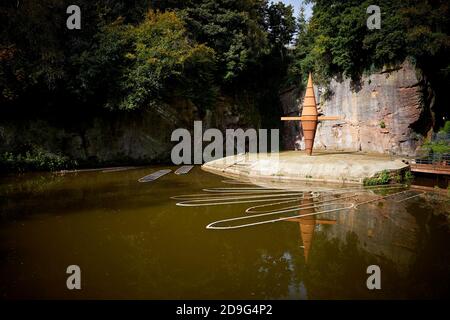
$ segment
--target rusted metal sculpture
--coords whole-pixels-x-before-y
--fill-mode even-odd
[[[300,121],[302,126],[303,134],[305,141],[305,147],[307,155],[311,155],[313,148],[315,135],[317,127],[318,121],[331,120],[339,120],[340,118],[336,116],[318,116],[317,106],[313,87],[312,76],[310,72],[309,76],[303,105],[302,115],[298,117],[282,117],[281,120],[284,121]]]

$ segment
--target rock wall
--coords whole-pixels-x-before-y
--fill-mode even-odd
[[[423,136],[415,132],[413,128],[425,117],[429,116],[426,108],[423,104],[422,93],[423,85],[420,74],[409,61],[405,61],[401,66],[393,70],[386,70],[363,77],[357,86],[348,79],[340,81],[333,79],[329,86],[331,95],[326,101],[319,95],[323,88],[316,88],[316,94],[320,103],[319,109],[324,115],[333,116],[340,116],[342,120],[321,122],[318,127],[316,135],[314,148],[318,149],[356,151],[411,156],[416,154],[417,150],[423,142]],[[300,134],[293,142],[291,137],[287,137],[290,141],[285,145],[294,144],[303,148]],[[285,111],[292,111],[297,108],[292,105],[285,106]]]
[[[79,125],[70,125],[64,126],[45,119],[19,120],[12,122],[0,122],[0,153],[10,152],[8,153],[18,154],[42,152],[52,154],[64,155],[76,160],[81,164],[91,165],[102,164],[138,163],[164,159],[171,155],[166,152],[171,149],[170,140],[171,130],[174,126],[174,120],[169,116],[163,117],[153,112],[145,112],[141,114],[111,115],[107,117],[94,117],[90,119],[86,119]]]
[[[282,137],[282,142],[281,146],[286,150],[296,150],[300,149],[300,145],[302,136],[301,128],[299,122],[284,122],[280,136]],[[298,106],[301,100],[300,97],[303,93],[295,87],[290,87],[280,93],[281,104],[283,111],[283,115],[288,116],[298,116],[300,111]]]
[[[85,166],[127,164],[144,164],[158,162],[170,163],[171,149],[178,142],[171,142],[171,133],[178,128],[185,128],[192,132],[195,120],[202,120],[204,129],[211,127],[222,129],[233,127],[256,127],[251,121],[259,121],[251,118],[255,110],[245,105],[238,105],[232,98],[220,98],[215,106],[201,118],[195,106],[187,100],[174,101],[170,104],[146,110],[134,112],[105,112],[100,115],[87,117],[82,119],[0,119],[0,155],[7,153],[24,155],[27,151],[32,154],[39,152],[66,156]]]

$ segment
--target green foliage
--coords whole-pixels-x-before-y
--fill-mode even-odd
[[[440,140],[442,141],[428,141],[424,143],[422,147],[426,152],[434,154],[443,154],[450,153],[450,145],[448,141]]]
[[[188,39],[183,21],[173,12],[162,13],[149,11],[143,21],[136,25],[126,24],[124,19],[120,18],[102,27],[101,31],[96,36],[96,45],[91,49],[82,53],[74,62],[80,69],[77,86],[78,91],[86,100],[91,101],[94,95],[102,91],[105,95],[101,102],[103,106],[109,109],[129,110],[140,109],[166,103],[171,99],[178,96],[193,100],[200,108],[207,108],[216,95],[216,88],[212,80],[215,67],[214,51],[206,46],[194,43]],[[101,80],[106,77],[110,81],[106,83]]]
[[[270,4],[264,0],[185,0],[153,1],[143,0],[93,1],[81,0],[77,3],[82,9],[83,17],[82,30],[68,31],[65,25],[66,15],[54,12],[65,12],[66,4],[59,0],[46,0],[37,2],[8,2],[0,7],[0,101],[3,107],[22,113],[24,107],[33,113],[49,113],[65,115],[70,111],[85,115],[91,113],[98,107],[105,107],[110,110],[135,110],[157,105],[162,106],[180,98],[188,100],[196,106],[200,113],[215,104],[223,91],[232,96],[240,91],[253,90],[254,83],[262,81],[260,75],[274,75],[273,85],[267,88],[273,96],[277,95],[279,79],[288,64],[277,64],[276,60],[286,54],[285,45],[289,44],[295,31],[295,24],[292,7],[280,3]],[[274,73],[271,62],[282,70]],[[265,99],[271,94],[264,92]]]
[[[216,52],[218,65],[217,80],[221,82],[229,83],[233,81],[253,66],[258,63],[260,58],[268,52],[269,48],[267,40],[268,35],[263,24],[267,6],[266,1],[254,0],[231,1],[227,0],[204,0],[192,1],[193,0],[184,2],[181,12],[185,18],[186,24],[192,38],[201,43],[205,44]]]
[[[368,68],[372,65],[382,67],[387,64],[394,64],[402,61],[408,56],[412,56],[418,59],[425,57],[435,56],[448,50],[450,44],[448,34],[445,33],[445,29],[433,30],[433,25],[438,24],[442,26],[448,25],[449,18],[444,13],[449,8],[444,6],[444,1],[437,1],[437,6],[432,6],[426,1],[417,1],[413,0],[405,1],[384,0],[377,3],[382,13],[382,26],[380,30],[369,30],[366,25],[367,14],[365,9],[373,3],[369,1],[334,1],[316,0],[314,4],[314,14],[311,22],[312,28],[311,32],[317,37],[313,45],[313,54],[324,64],[328,66],[328,70],[356,78],[361,75],[363,70]]]
[[[203,43],[215,51],[217,60],[216,81],[227,86],[237,84],[245,74],[260,66],[261,62],[275,47],[279,48],[290,42],[295,31],[295,24],[292,7],[279,3],[270,4],[265,0],[242,0],[238,1],[222,0],[173,0],[169,1],[152,1],[152,6],[158,9],[165,10],[176,9],[184,19],[190,37],[199,43]]]
[[[27,171],[31,170],[46,171],[52,171],[77,167],[77,162],[69,159],[68,157],[43,151],[44,150],[36,149],[38,150],[29,151],[24,154],[14,154],[6,151],[4,154],[0,154],[0,171]]]
[[[29,105],[28,101],[44,101],[37,111],[43,111],[52,104],[56,105],[56,100],[63,96],[72,102],[85,89],[91,89],[84,83],[80,83],[79,66],[76,62],[83,55],[85,62],[97,45],[95,41],[99,36],[98,31],[103,30],[102,26],[111,22],[120,16],[127,16],[130,22],[142,17],[142,11],[147,5],[148,0],[137,0],[130,2],[126,0],[106,1],[79,0],[76,4],[80,6],[82,11],[82,29],[78,31],[69,31],[66,27],[66,9],[68,5],[66,1],[58,0],[43,0],[41,1],[3,1],[0,7],[0,103],[2,107],[19,105],[23,107]],[[91,66],[96,57],[90,57]],[[96,73],[95,66],[90,71]]]
[[[292,60],[289,67],[286,81],[287,85],[292,84],[297,85],[301,90],[306,83],[308,72],[312,71],[317,60],[314,60],[314,58],[310,53],[312,49],[313,39],[312,37],[311,26],[306,20],[305,15],[305,9],[302,5],[300,9],[300,14],[297,21],[297,37],[295,43],[295,50],[291,53],[292,57]]]
[[[428,139],[425,142],[422,146],[422,150],[426,152],[427,154],[432,155],[435,159],[439,160],[441,156],[450,153],[450,142],[446,136],[450,130],[450,121],[446,121],[443,127],[438,131],[436,140],[432,140]]]
[[[271,31],[268,36],[270,42],[273,47],[279,50],[284,50],[286,45],[289,45],[293,37],[297,27],[295,19],[293,15],[293,10],[292,6],[287,6],[280,2],[270,5],[267,9],[267,22],[268,27]]]
[[[380,128],[384,129],[385,127],[386,129],[386,125],[384,121],[382,119],[380,122]]]
[[[381,173],[371,178],[366,178],[363,183],[367,186],[382,185],[388,184],[392,182],[398,183],[402,183],[403,182],[407,184],[411,184],[411,183],[414,179],[414,177],[410,170],[404,172],[403,176],[399,171],[395,175],[391,175],[388,170],[383,170]]]
[[[48,11],[48,7],[52,6],[54,10],[65,12],[62,1],[46,1],[29,1],[21,4],[20,8],[16,8],[12,1],[2,4],[0,8],[0,104],[6,103],[17,100],[32,87],[46,88],[51,92],[55,90],[60,80],[64,78],[66,74],[62,66],[64,59],[57,33],[54,32],[55,25],[59,23],[64,24],[64,16],[57,17],[49,22],[44,18]]]
[[[405,172],[404,176],[404,180],[407,184],[411,184],[414,179],[414,175],[409,170]]]
[[[446,121],[444,125],[445,126],[438,131],[441,133],[450,134],[450,121]]]
[[[144,21],[136,27],[129,27],[124,30],[123,37],[131,39],[132,47],[125,55],[127,62],[120,85],[123,99],[117,107],[127,110],[141,108],[145,106],[160,103],[162,99],[176,88],[179,92],[188,91],[193,88],[199,88],[204,96],[212,99],[215,92],[210,82],[214,68],[214,51],[204,45],[192,44],[187,37],[183,22],[174,12],[159,13],[150,11]]]
[[[382,172],[374,177],[370,178],[365,178],[363,182],[363,184],[366,186],[381,185],[387,184],[390,182],[391,178],[389,173],[387,170],[383,170]]]

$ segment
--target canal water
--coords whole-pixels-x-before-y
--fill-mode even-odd
[[[181,207],[171,197],[176,195],[203,193],[202,189],[233,187],[224,178],[204,172],[197,167],[188,174],[179,176],[170,174],[150,183],[138,183],[138,179],[156,170],[171,167],[150,167],[114,172],[85,172],[60,174],[34,173],[0,177],[0,294],[3,299],[30,298],[95,299],[366,299],[448,298],[450,294],[450,234],[448,225],[449,203],[447,196],[431,193],[400,202],[390,198],[370,202],[357,208],[310,217],[303,220],[286,221],[233,230],[209,230],[204,227],[213,221],[242,216],[251,203],[215,206]],[[68,265],[78,265],[81,270],[81,290],[68,290],[66,285]],[[381,290],[367,289],[367,268],[371,265],[379,265],[381,273]],[[390,191],[370,191],[369,198],[387,195]]]

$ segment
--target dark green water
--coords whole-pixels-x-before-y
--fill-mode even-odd
[[[249,205],[231,205],[216,207],[178,207],[170,197],[179,194],[199,193],[206,187],[231,187],[222,182],[223,178],[195,169],[185,176],[168,175],[152,183],[138,183],[137,179],[154,171],[157,167],[110,173],[86,172],[61,176],[37,173],[0,178],[0,292],[2,298],[52,298],[75,299],[81,298],[204,299],[267,299],[315,299],[444,298],[450,295],[450,237],[446,215],[442,214],[448,210],[448,199],[433,195],[415,198],[404,202],[384,201],[376,202],[345,212],[329,214],[314,221],[306,261],[300,223],[289,221],[230,231],[208,230],[204,227],[212,221],[239,216]],[[82,290],[69,291],[66,287],[66,267],[73,264],[81,266]],[[366,268],[373,263],[381,267],[381,290],[368,290]]]

